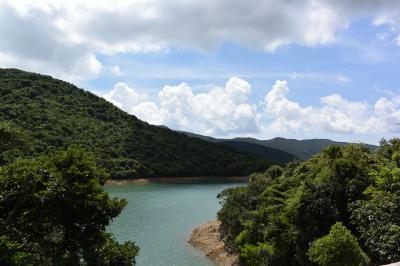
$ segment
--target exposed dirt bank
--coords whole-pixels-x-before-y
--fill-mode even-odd
[[[228,254],[224,248],[224,243],[220,239],[220,235],[219,231],[220,223],[219,221],[212,221],[198,227],[192,231],[190,238],[189,243],[200,250],[208,257],[212,260],[219,266],[239,266],[237,255]]]
[[[206,176],[204,177],[161,177],[149,178],[131,179],[111,180],[107,181],[106,185],[114,185],[135,184],[159,183],[179,183],[202,182],[245,182],[248,180],[248,176],[240,176],[218,177]]]

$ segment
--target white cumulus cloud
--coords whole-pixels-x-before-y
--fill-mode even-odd
[[[126,83],[122,82],[118,82],[110,92],[102,96],[104,97],[104,98],[118,107],[122,109],[127,110],[130,106],[138,104],[142,101],[146,99],[146,95],[142,94],[138,92],[133,88],[130,88]]]
[[[391,100],[384,98],[379,99],[374,106],[369,106],[366,102],[351,101],[345,99],[338,94],[329,95],[321,98],[322,107],[302,106],[296,102],[288,99],[289,90],[287,82],[278,80],[265,97],[264,102],[266,113],[273,121],[267,126],[269,130],[282,133],[287,132],[302,132],[306,131],[342,133],[365,134],[373,132],[377,134],[384,134],[396,130],[397,126],[400,121],[400,108],[399,101],[395,99]]]
[[[254,133],[258,132],[259,128],[258,122],[259,116],[256,111],[256,106],[250,103],[249,97],[251,92],[251,87],[249,83],[237,77],[231,77],[224,87],[213,86],[206,93],[194,93],[189,85],[185,83],[177,85],[165,85],[159,93],[157,101],[151,101],[143,100],[145,97],[132,88],[130,88],[124,83],[117,83],[112,91],[102,96],[117,106],[152,124],[161,125],[165,125],[171,128],[181,130],[185,130],[213,135],[222,135],[232,133]]]

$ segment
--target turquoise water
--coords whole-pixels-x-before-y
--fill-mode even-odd
[[[114,233],[118,241],[134,240],[140,248],[140,253],[137,259],[137,266],[199,266],[214,265],[211,261],[187,243],[191,230],[200,224],[216,219],[216,214],[220,207],[216,195],[226,188],[241,185],[237,183],[177,183],[169,184],[151,183],[149,184],[132,184],[107,186],[106,189],[112,197],[124,198],[128,200],[128,204],[120,215],[110,225],[109,230]]]

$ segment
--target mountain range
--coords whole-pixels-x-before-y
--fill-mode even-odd
[[[351,144],[346,142],[340,142],[327,139],[309,139],[301,140],[278,137],[267,140],[261,140],[254,138],[244,138],[220,139],[188,132],[180,131],[181,133],[191,137],[205,140],[210,142],[222,144],[241,151],[245,151],[253,154],[257,154],[276,164],[283,165],[289,162],[299,160],[305,160],[320,152],[325,148],[331,145],[346,145]],[[378,148],[378,146],[364,143],[372,150]]]

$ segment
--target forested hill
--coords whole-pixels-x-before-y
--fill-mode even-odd
[[[23,132],[30,147],[27,151],[2,154],[0,159],[2,163],[10,162],[18,157],[42,155],[54,150],[64,149],[71,145],[76,144],[84,147],[95,154],[101,166],[108,170],[113,178],[127,178],[161,176],[213,176],[246,175],[256,171],[265,170],[269,163],[262,157],[239,152],[225,146],[186,136],[164,128],[150,125],[124,112],[105,100],[87,91],[80,89],[69,83],[46,76],[14,69],[0,69],[0,122],[5,122]]]

